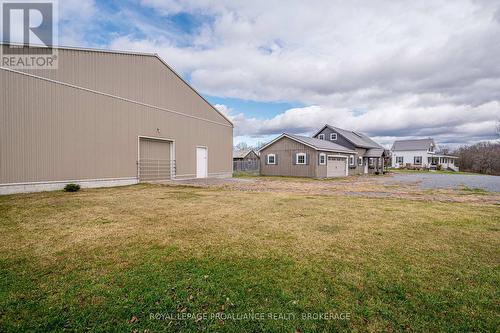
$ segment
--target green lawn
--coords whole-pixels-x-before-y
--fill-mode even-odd
[[[53,192],[0,197],[0,332],[36,331],[144,331],[279,332],[330,332],[338,330],[365,331],[494,331],[499,328],[500,242],[500,205],[415,201],[396,199],[244,192],[184,187],[166,187],[150,185],[138,185],[121,188],[86,190],[76,193]],[[312,319],[325,312],[331,319]],[[243,316],[254,315],[254,321]]]

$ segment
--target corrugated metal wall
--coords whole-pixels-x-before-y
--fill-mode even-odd
[[[48,181],[135,177],[137,173],[138,136],[149,136],[174,140],[178,177],[193,178],[196,172],[196,145],[209,146],[209,175],[230,174],[232,170],[232,126],[208,104],[187,86],[156,58],[97,52],[59,50],[59,69],[54,71],[36,71],[36,74],[71,83],[101,89],[112,94],[198,117],[203,119],[189,117],[128,101],[0,69],[0,184]]]
[[[170,180],[175,172],[175,160],[172,159],[172,142],[170,141],[152,139],[140,137],[139,142],[139,151],[138,176],[140,181],[161,180]]]
[[[25,72],[55,80],[114,95],[200,117],[229,124],[225,118],[216,112],[206,112],[213,108],[205,101],[189,86],[157,58],[152,56],[93,51],[65,49],[58,49],[58,70],[25,70]]]

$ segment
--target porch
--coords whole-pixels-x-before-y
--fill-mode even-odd
[[[454,171],[459,171],[459,169],[457,165],[456,166],[456,161],[458,157],[454,156],[446,155],[433,155],[435,156],[428,157],[428,163],[429,169],[433,170],[440,169],[450,169]]]

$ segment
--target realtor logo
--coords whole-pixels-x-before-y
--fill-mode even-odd
[[[56,0],[37,0],[25,1],[1,0],[1,17],[2,38],[0,66],[15,69],[57,69],[57,49],[51,46],[57,45],[57,4]]]

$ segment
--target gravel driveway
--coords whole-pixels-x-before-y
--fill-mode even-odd
[[[418,182],[418,185],[422,188],[456,188],[465,186],[469,188],[478,188],[495,192],[500,192],[500,176],[478,175],[448,174],[439,174],[429,172],[431,173],[413,173],[411,174],[397,173],[387,180],[390,182]]]

